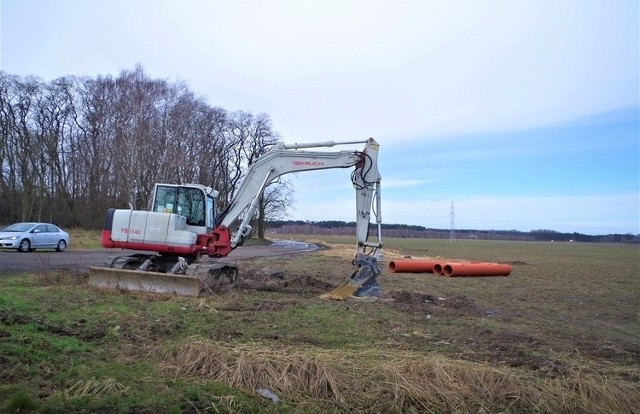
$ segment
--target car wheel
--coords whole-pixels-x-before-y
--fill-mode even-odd
[[[18,249],[19,252],[28,252],[30,249],[31,244],[29,240],[27,239],[23,239],[20,243]]]
[[[64,240],[60,240],[57,245],[56,250],[56,251],[61,252],[65,250],[67,246],[66,242]]]

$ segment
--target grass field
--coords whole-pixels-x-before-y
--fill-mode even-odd
[[[385,239],[385,262],[402,257],[486,260],[513,264],[513,273],[509,277],[449,278],[425,274],[385,273],[382,278],[383,297],[376,303],[322,301],[318,296],[351,275],[352,238],[317,238],[327,249],[298,256],[240,260],[241,280],[233,291],[197,299],[99,291],[86,285],[84,273],[0,274],[0,408],[8,412],[182,412],[205,413],[264,412],[282,413],[335,412],[634,413],[640,406],[640,258],[638,246],[571,243],[537,243],[458,240]],[[81,239],[92,240],[89,233],[76,238],[72,248],[82,247]],[[268,397],[275,395],[281,400],[277,405]]]

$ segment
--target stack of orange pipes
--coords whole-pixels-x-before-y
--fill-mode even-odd
[[[390,262],[388,268],[391,273],[432,273],[449,277],[474,276],[506,276],[510,274],[512,270],[512,266],[507,264],[494,263],[490,262],[455,261],[422,260],[416,259],[408,259],[404,260],[394,260]]]

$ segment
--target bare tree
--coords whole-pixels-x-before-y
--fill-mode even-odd
[[[33,129],[35,136],[35,145],[30,150],[38,160],[34,165],[34,174],[37,178],[37,194],[36,219],[41,220],[56,221],[63,216],[71,215],[66,202],[68,196],[64,153],[67,149],[67,136],[72,133],[73,126],[71,114],[73,105],[71,91],[72,82],[70,78],[60,78],[50,83],[42,85],[35,97],[36,106],[33,112]]]
[[[95,79],[84,78],[79,89],[75,123],[79,131],[72,145],[71,158],[70,162],[73,166],[72,179],[74,183],[72,192],[81,212],[80,222],[95,227],[101,223],[102,217],[95,214],[96,211],[102,211],[110,204],[114,202],[114,192],[111,186],[113,178],[114,159],[110,150],[115,137],[115,80],[110,77],[99,77]]]
[[[266,238],[266,222],[276,220],[282,220],[287,217],[287,213],[293,202],[293,190],[291,182],[281,176],[279,179],[271,183],[265,190],[261,196],[258,207],[257,232],[258,239],[263,240]]]
[[[18,159],[16,150],[18,121],[17,114],[17,104],[19,100],[19,95],[17,91],[17,86],[19,82],[18,77],[8,75],[4,72],[0,72],[0,165],[1,169],[0,184],[0,198],[7,204],[6,208],[0,209],[0,222],[9,222],[17,219],[17,211],[15,207],[20,202],[18,187]]]
[[[225,208],[233,198],[248,169],[276,140],[269,117],[265,114],[255,115],[242,111],[230,113],[221,108],[208,105],[203,98],[197,97],[182,83],[171,84],[166,81],[149,78],[140,65],[131,71],[124,70],[117,77],[77,78],[69,76],[46,83],[34,77],[20,78],[0,71],[0,196],[8,206],[0,212],[0,221],[39,219],[58,220],[64,225],[100,226],[106,209],[112,207],[125,207],[131,203],[136,208],[147,208],[154,182],[201,183],[219,190],[219,206]],[[262,197],[258,215],[260,234],[263,238],[265,220],[287,210],[290,191],[284,180],[271,185]]]

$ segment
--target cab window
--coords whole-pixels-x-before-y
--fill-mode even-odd
[[[206,212],[208,216],[206,225],[211,228],[214,226],[215,212],[215,201],[213,197],[207,195],[206,200],[207,205],[206,208]]]
[[[176,187],[158,186],[156,190],[154,205],[155,206],[154,211],[157,212],[173,213],[174,209],[176,194]]]
[[[178,193],[177,208],[174,212],[183,216],[186,217],[186,222],[188,225],[201,226],[205,226],[205,196],[203,191],[197,188],[188,188],[180,187]]]
[[[206,215],[205,217],[206,206],[205,193],[198,188],[161,186],[157,186],[153,206],[155,212],[174,213],[186,217],[186,225],[202,226],[206,226]]]

